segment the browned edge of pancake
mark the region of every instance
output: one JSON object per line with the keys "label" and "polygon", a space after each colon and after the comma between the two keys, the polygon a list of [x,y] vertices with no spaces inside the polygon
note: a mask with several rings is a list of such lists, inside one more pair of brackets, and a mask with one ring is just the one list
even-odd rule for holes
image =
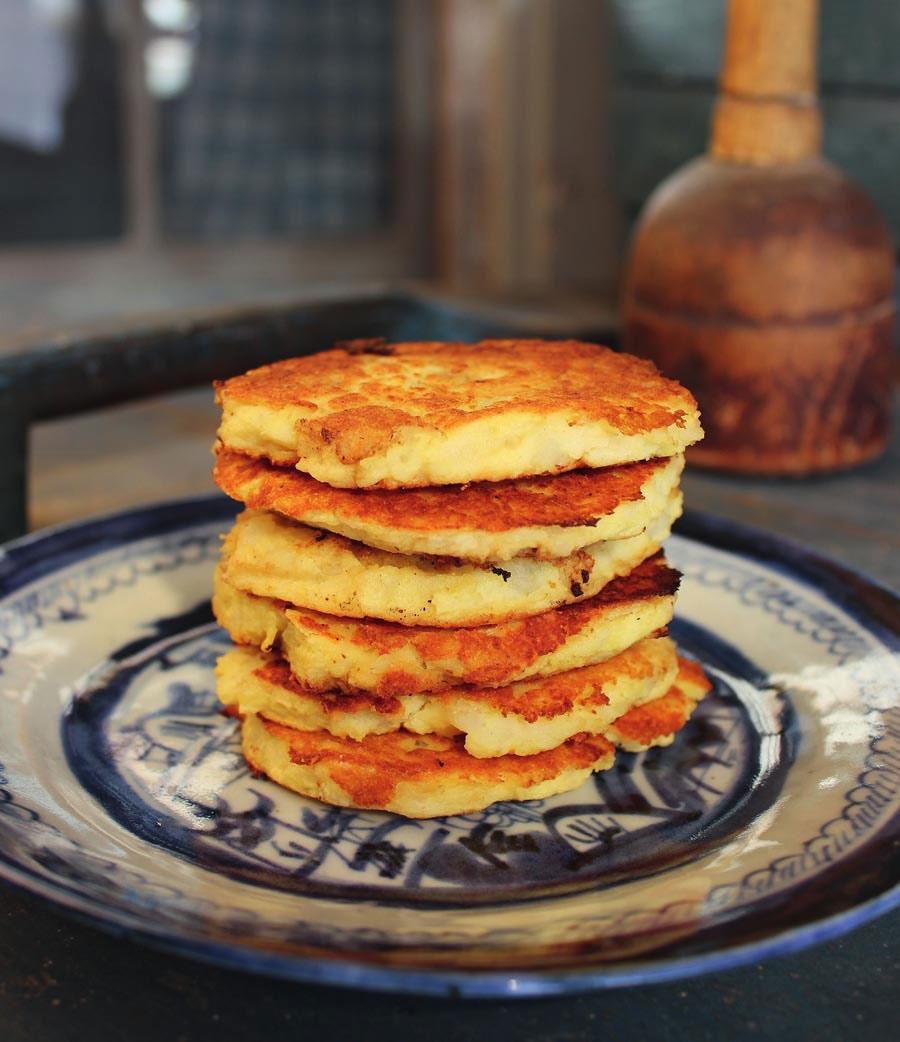
{"label": "browned edge of pancake", "polygon": [[[688,414],[696,414],[696,401],[685,387],[662,376],[651,362],[600,346],[572,340],[504,339],[471,344],[430,342],[379,344],[376,351],[351,351],[341,348],[277,362],[215,384],[217,403],[261,405],[272,409],[304,407],[312,414],[298,425],[298,439],[308,446],[327,444],[343,464],[352,465],[387,449],[397,429],[416,427],[444,432],[487,416],[527,411],[541,415],[560,412],[587,422],[602,422],[624,435],[640,435],[676,424],[684,427]],[[414,397],[417,412],[409,412],[410,390],[397,380],[397,373],[415,373],[417,360],[439,360],[441,372],[418,382]],[[474,364],[492,367],[497,376],[472,383],[468,378]],[[390,357],[396,364],[383,371],[368,364],[371,355]],[[492,403],[482,405],[478,395],[487,391]]]}
{"label": "browned edge of pancake", "polygon": [[[325,764],[330,776],[358,806],[376,808],[388,806],[401,783],[422,783],[457,771],[469,783],[481,781],[488,786],[514,777],[522,784],[534,785],[551,779],[567,770],[587,768],[602,758],[614,754],[614,746],[603,737],[580,734],[554,749],[528,756],[509,755],[479,760],[465,751],[462,737],[414,736],[402,731],[370,736],[360,742],[335,737],[326,732],[302,732],[261,718],[269,736],[287,743],[291,762],[300,765]],[[260,766],[250,762],[251,768],[260,772]]]}
{"label": "browned edge of pancake", "polygon": [[[677,733],[687,722],[697,702],[713,688],[711,682],[697,662],[679,656],[679,670],[675,682],[664,695],[629,710],[613,723],[617,737],[627,741],[649,746],[655,741]],[[691,692],[685,691],[686,687],[692,688]]]}
{"label": "browned edge of pancake", "polygon": [[[357,806],[376,808],[389,806],[401,783],[426,784],[455,773],[469,784],[481,781],[486,787],[514,777],[520,784],[532,785],[551,779],[566,770],[586,768],[605,758],[609,767],[614,747],[607,737],[577,734],[554,749],[526,756],[507,755],[479,760],[466,752],[463,737],[417,736],[401,731],[369,736],[361,741],[336,737],[324,731],[304,732],[258,717],[269,736],[287,744],[290,761],[301,766],[323,764],[329,776]],[[699,664],[680,658],[679,680],[694,687],[694,698],[684,695],[677,681],[664,696],[629,711],[617,720],[614,727],[622,737],[649,745],[678,731],[686,723],[694,703],[711,687]],[[252,769],[262,774],[261,766],[247,759]]]}
{"label": "browned edge of pancake", "polygon": [[375,489],[367,490],[334,488],[290,467],[276,465],[221,447],[216,455],[213,476],[218,487],[229,496],[251,508],[271,510],[301,522],[312,512],[328,512],[349,520],[413,532],[450,531],[454,530],[500,532],[519,528],[591,526],[623,504],[641,500],[643,486],[672,461],[668,457],[598,469],[572,470],[559,475],[462,485],[389,490]]}
{"label": "browned edge of pancake", "polygon": [[[676,594],[680,584],[681,574],[666,563],[663,552],[659,551],[624,576],[613,579],[594,597],[557,607],[536,615],[486,626],[462,627],[409,626],[378,619],[348,620],[354,623],[353,642],[381,653],[397,649],[412,642],[425,659],[434,659],[454,655],[468,662],[484,661],[488,670],[491,660],[496,664],[498,654],[517,658],[524,648],[535,657],[551,652],[584,627],[585,623],[600,609]],[[311,610],[286,606],[289,617],[302,621],[305,626],[328,628],[328,617]]]}
{"label": "browned edge of pancake", "polygon": [[[411,645],[424,661],[456,660],[461,663],[466,683],[492,686],[504,682],[505,678],[526,668],[538,659],[552,653],[585,628],[598,611],[676,594],[680,583],[680,573],[669,566],[662,551],[642,562],[627,575],[614,579],[592,598],[555,608],[537,615],[487,626],[464,628],[412,627],[377,619],[339,620],[353,627],[350,641],[381,656]],[[290,621],[304,628],[333,637],[333,618],[312,610],[291,607],[282,602],[274,602],[285,611]],[[418,693],[416,677],[398,669],[384,674],[375,690],[379,696],[392,696]]]}
{"label": "browned edge of pancake", "polygon": [[[625,678],[641,680],[651,675],[657,664],[653,656],[661,653],[658,648],[648,649],[644,655],[632,648],[605,662],[576,668],[549,676],[525,679],[502,687],[486,687],[469,684],[423,694],[430,699],[474,699],[504,715],[513,714],[530,723],[552,719],[570,712],[576,707],[604,706],[610,702],[604,689]],[[316,700],[325,712],[351,713],[368,711],[379,714],[390,714],[402,710],[397,697],[366,693],[322,692],[309,689],[294,677],[287,662],[279,655],[260,653],[266,661],[252,672],[261,681],[302,697]]]}

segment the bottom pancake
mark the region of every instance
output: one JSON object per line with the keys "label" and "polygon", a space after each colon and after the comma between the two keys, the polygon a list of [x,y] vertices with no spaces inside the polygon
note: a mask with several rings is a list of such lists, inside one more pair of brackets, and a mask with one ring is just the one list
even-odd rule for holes
{"label": "bottom pancake", "polygon": [[527,756],[506,755],[492,758],[476,758],[467,753],[461,737],[411,734],[403,730],[372,735],[360,741],[337,737],[325,731],[298,731],[255,714],[245,716],[242,723],[242,749],[251,769],[300,794],[337,806],[388,811],[416,819],[477,812],[497,801],[540,799],[577,788],[594,772],[608,769],[614,764],[614,742],[633,752],[669,744],[711,686],[698,665],[680,658],[677,680],[667,693],[624,714],[608,728],[606,736],[578,734],[554,749]]}
{"label": "bottom pancake", "polygon": [[242,746],[249,767],[293,791],[335,806],[389,811],[409,818],[427,818],[476,812],[498,801],[540,799],[579,787],[593,771],[608,769],[614,761],[615,747],[603,737],[577,736],[555,749],[527,757],[511,755],[489,759],[477,759],[466,753],[461,739],[430,735],[415,735],[402,731],[370,736],[362,741],[338,738],[324,731],[310,732],[293,730],[252,713],[242,721]]}

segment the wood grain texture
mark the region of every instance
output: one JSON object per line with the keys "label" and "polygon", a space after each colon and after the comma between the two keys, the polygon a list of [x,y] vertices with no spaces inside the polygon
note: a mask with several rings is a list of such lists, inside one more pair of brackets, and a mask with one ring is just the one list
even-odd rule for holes
{"label": "wood grain texture", "polygon": [[782,474],[808,473],[851,466],[875,456],[885,445],[894,330],[894,256],[886,225],[870,200],[840,170],[818,158],[820,121],[815,91],[815,46],[816,0],[785,0],[776,4],[730,0],[727,40],[707,156],[687,164],[653,190],[636,225],[623,284],[623,343],[626,350],[647,357],[694,392],[704,415],[706,436],[693,461],[743,472]]}
{"label": "wood grain texture", "polygon": [[212,491],[213,444],[218,415],[211,388],[171,395],[160,399],[98,411],[79,418],[39,424],[32,433],[32,528],[38,528],[147,503],[166,497],[176,498]]}
{"label": "wood grain texture", "polygon": [[894,307],[888,303],[861,313],[837,315],[830,320],[741,325],[733,320],[695,322],[683,316],[632,307],[629,312],[629,339],[657,362],[663,372],[676,373],[693,389],[700,403],[706,438],[687,453],[691,462],[742,473],[806,474],[852,467],[875,457],[884,450],[888,436],[887,401],[890,387],[894,321]]}
{"label": "wood grain texture", "polygon": [[891,299],[894,283],[891,243],[880,215],[865,193],[829,164],[819,160],[762,168],[699,158],[671,176],[649,200],[632,242],[629,293],[639,304],[704,320],[729,319],[753,324],[836,320],[847,312],[860,312]]}
{"label": "wood grain texture", "polygon": [[900,513],[900,397],[895,397],[893,411],[893,433],[883,457],[854,471],[803,479],[787,478],[771,479],[706,473],[689,466],[682,482],[687,507],[706,511],[769,530],[856,568],[895,590],[900,591],[900,536],[896,520]]}
{"label": "wood grain texture", "polygon": [[812,101],[790,100],[779,98],[750,97],[724,93],[717,99],[712,124],[709,149],[712,155],[726,161],[762,165],[801,161],[819,153],[822,139],[822,123],[818,105]]}

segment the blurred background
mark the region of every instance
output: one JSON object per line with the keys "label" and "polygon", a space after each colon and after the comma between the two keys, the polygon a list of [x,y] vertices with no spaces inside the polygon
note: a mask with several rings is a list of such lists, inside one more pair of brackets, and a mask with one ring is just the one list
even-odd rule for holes
{"label": "blurred background", "polygon": [[[661,179],[705,148],[724,43],[725,0],[43,0],[4,0],[0,5],[0,350],[14,350],[78,329],[202,308],[278,301],[364,283],[427,285],[475,298],[562,310],[614,330],[625,245],[639,208]],[[896,0],[821,0],[819,76],[825,127],[824,153],[869,190],[896,237],[900,227],[900,69],[895,56],[900,10]],[[127,439],[149,451],[173,435],[205,437],[211,420],[192,396],[189,405],[139,406],[112,450],[102,422],[79,450],[71,421],[39,429],[35,440],[37,525],[71,515],[64,461],[74,453],[108,454],[106,474],[134,472]],[[171,478],[172,493],[207,487],[205,454],[185,478]],[[142,456],[144,473],[170,470],[162,451],[157,462]],[[90,501],[97,510],[119,503],[108,488]]]}
{"label": "blurred background", "polygon": [[[467,291],[529,297],[569,294],[599,306],[614,302],[625,239],[642,202],[660,179],[705,147],[722,49],[726,4],[719,0],[243,0],[5,0],[0,6],[0,331],[26,338],[65,322],[296,292],[298,286],[340,280],[438,279]],[[893,0],[822,0],[819,76],[826,128],[824,152],[867,187],[896,233],[900,224],[900,71],[892,45],[900,36],[900,6]]]}

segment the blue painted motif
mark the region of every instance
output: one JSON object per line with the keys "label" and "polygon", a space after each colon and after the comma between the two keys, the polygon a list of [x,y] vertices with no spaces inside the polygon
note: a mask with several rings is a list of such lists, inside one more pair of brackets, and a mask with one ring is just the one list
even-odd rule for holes
{"label": "blue painted motif", "polygon": [[[78,713],[106,714],[101,733],[108,737],[110,723],[147,741],[146,763],[177,771],[187,747],[202,763],[218,755],[231,772],[227,786],[243,787],[245,801],[182,800],[179,810],[195,815],[188,833],[211,847],[215,868],[249,879],[256,861],[266,886],[328,886],[329,865],[338,864],[385,900],[398,888],[447,901],[462,879],[488,902],[525,896],[495,881],[541,853],[535,832],[576,852],[570,863],[591,887],[615,882],[594,869],[620,853],[623,872],[641,864],[640,829],[621,826],[636,780],[645,781],[654,760],[756,746],[754,755],[777,783],[777,766],[790,758],[792,730],[769,729],[751,690],[765,682],[738,654],[683,625],[677,638],[718,669],[717,694],[697,716],[699,726],[708,712],[721,735],[706,743],[696,734],[679,747],[637,759],[593,795],[585,806],[568,797],[528,804],[497,804],[491,818],[449,819],[410,839],[386,814],[354,815],[310,805],[287,819],[274,788],[241,775],[230,726],[211,715],[208,669],[218,641],[198,610],[161,624],[125,648],[105,668],[106,689],[97,673],[91,697],[73,707],[66,739],[79,730]],[[581,977],[533,976],[528,990],[559,990],[654,979],[723,966],[826,937],[896,903],[897,863],[888,859],[900,832],[897,816],[889,817],[900,777],[900,722],[864,653],[874,647],[897,648],[897,634],[847,595],[845,576],[759,535],[693,518],[680,529],[736,553],[771,561],[772,571],[809,584],[819,600],[786,590],[735,562],[730,569],[688,552],[690,579],[713,591],[719,586],[813,642],[844,671],[881,725],[873,729],[868,757],[837,818],[811,825],[812,835],[797,838],[796,848],[734,884],[713,888],[700,909],[693,901],[629,909],[568,920],[560,905],[560,928],[598,937],[678,931],[681,963],[642,965],[653,945],[638,950],[630,967],[598,968]],[[436,977],[247,951],[220,938],[253,939],[255,945],[315,945],[331,951],[379,950],[387,941],[378,931],[335,923],[276,922],[245,908],[232,909],[98,855],[55,824],[24,793],[15,769],[0,763],[0,874],[96,919],[203,957],[313,979],[435,991],[437,979],[476,993],[505,992],[507,978],[470,978],[450,972]],[[29,635],[90,617],[96,603],[159,570],[175,572],[188,561],[212,559],[217,549],[216,531],[234,510],[219,497],[137,512],[23,541],[0,554],[0,654],[9,655]],[[686,799],[680,791],[642,808],[662,809],[663,829],[685,828],[685,846],[704,841],[756,811],[715,792],[707,805],[702,783]],[[134,830],[150,826],[148,794],[119,764],[105,773],[112,814],[125,814]],[[164,700],[146,711],[117,717],[147,670],[167,672]],[[445,928],[404,934],[404,944],[447,949],[472,944],[447,918]],[[484,936],[484,944],[529,944],[528,923]],[[871,642],[820,603],[824,595],[873,635]],[[828,865],[843,873],[840,888],[802,886],[810,880],[828,879]],[[743,730],[737,740],[725,738],[723,706]],[[469,867],[442,865],[445,850],[461,851]],[[489,883],[470,880],[473,861],[491,874]],[[769,931],[762,942],[739,952],[729,948]],[[716,807],[707,824],[694,817],[701,804]],[[644,835],[653,836],[654,815],[644,813]],[[167,793],[177,805],[183,785]],[[799,934],[780,933],[792,925],[804,927]],[[862,858],[867,871],[853,871]],[[818,921],[837,911],[840,919]]]}
{"label": "blue painted motif", "polygon": [[[423,823],[380,813],[341,810],[282,794],[273,784],[249,779],[234,721],[223,719],[212,684],[212,668],[228,639],[212,627],[160,645],[149,642],[136,657],[133,646],[110,657],[127,665],[76,697],[62,727],[64,746],[73,773],[123,826],[197,864],[269,887],[340,896],[441,900],[488,901],[541,896],[553,889],[609,885],[625,874],[632,878],[702,856],[714,842],[743,825],[774,799],[792,755],[793,743],[786,707],[762,734],[746,712],[736,691],[755,699],[760,673],[735,650],[697,627],[679,626],[675,632],[683,649],[701,654],[718,685],[671,747],[639,755],[620,753],[614,769],[595,775],[592,786],[548,800],[499,804],[475,814]],[[184,631],[184,617],[155,623],[157,633],[178,635]],[[729,680],[719,663],[743,671]],[[762,773],[762,742],[769,744]]]}

